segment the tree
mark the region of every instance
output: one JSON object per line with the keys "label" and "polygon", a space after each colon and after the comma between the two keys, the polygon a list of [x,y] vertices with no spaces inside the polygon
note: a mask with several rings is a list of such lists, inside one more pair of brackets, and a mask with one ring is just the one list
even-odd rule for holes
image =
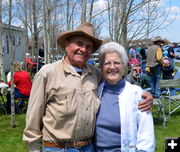
{"label": "tree", "polygon": [[32,9],[33,9],[32,13],[33,17],[32,16],[33,20],[32,18],[33,24],[33,32],[34,30],[33,37],[34,43],[33,47],[33,51],[37,52],[38,48],[38,36],[39,38],[38,33],[39,33],[37,29],[37,23],[38,25],[37,16],[37,7],[36,0],[32,0]]}
{"label": "tree", "polygon": [[[109,33],[110,39],[117,42],[122,44],[126,48],[131,41],[151,37],[153,32],[160,29],[165,27],[163,23],[166,21],[168,13],[165,13],[158,5],[161,0],[109,0],[105,1],[91,0],[64,0],[60,1],[56,0],[24,0],[24,5],[22,5],[22,0],[16,0],[18,3],[15,4],[17,8],[14,12],[14,18],[18,18],[18,21],[22,21],[24,26],[32,40],[32,55],[38,55],[39,45],[39,38],[44,39],[45,59],[45,63],[49,63],[52,62],[52,57],[53,51],[56,46],[57,49],[56,37],[59,32],[67,30],[71,30],[75,27],[81,23],[88,21],[92,23],[95,27],[96,36],[105,36],[101,33],[108,33],[104,30],[105,25]],[[98,11],[98,7],[100,7],[99,2],[107,4],[104,9],[100,8]]]}
{"label": "tree", "polygon": [[86,21],[86,17],[87,19],[86,15],[87,9],[87,1],[85,0],[81,0],[81,7],[82,5],[81,14],[81,23],[87,22]]}
{"label": "tree", "polygon": [[12,0],[9,0],[9,22],[8,27],[9,25],[8,32],[9,40],[9,44],[11,60],[11,127],[14,128],[16,127],[15,114],[15,108],[14,93],[14,77],[13,79],[14,72],[13,65],[14,57],[14,53],[15,55],[13,48],[13,37],[11,29],[12,13]]}
{"label": "tree", "polygon": [[131,40],[136,39],[136,40],[144,38],[148,36],[149,38],[150,33],[151,33],[162,28],[164,28],[168,25],[163,25],[167,19],[168,14],[164,10],[160,9],[159,4],[160,0],[140,0],[142,1],[136,0],[108,0],[108,18],[109,32],[111,39],[122,44],[125,48],[127,48],[128,44]]}
{"label": "tree", "polygon": [[4,66],[3,55],[2,40],[2,30],[3,26],[2,21],[2,0],[0,0],[0,76],[1,80],[5,81],[5,77]]}

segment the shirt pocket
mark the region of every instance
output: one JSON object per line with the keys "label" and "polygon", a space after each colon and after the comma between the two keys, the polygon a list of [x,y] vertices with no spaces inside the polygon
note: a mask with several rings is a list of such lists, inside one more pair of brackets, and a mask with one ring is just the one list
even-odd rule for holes
{"label": "shirt pocket", "polygon": [[75,101],[73,99],[75,91],[75,89],[63,89],[59,90],[53,90],[52,93],[52,97],[54,98],[50,98],[53,100],[51,100],[52,104],[51,104],[53,108],[59,116],[60,115],[69,115],[75,112],[75,107],[73,103],[71,102]]}

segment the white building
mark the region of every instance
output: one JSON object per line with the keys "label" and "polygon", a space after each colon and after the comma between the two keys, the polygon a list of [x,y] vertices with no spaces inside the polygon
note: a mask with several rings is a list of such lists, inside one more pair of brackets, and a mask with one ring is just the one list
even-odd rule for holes
{"label": "white building", "polygon": [[[24,29],[18,27],[12,26],[10,28],[10,32],[12,32],[13,42],[13,51],[12,53],[14,53],[14,61],[18,61],[23,62],[25,58],[25,53],[27,48],[26,43],[26,33]],[[6,72],[10,71],[11,63],[12,59],[13,59],[10,49],[9,45],[10,41],[9,32],[9,26],[7,24],[1,23],[0,22],[0,26],[2,26],[2,41],[3,57],[5,72]]]}

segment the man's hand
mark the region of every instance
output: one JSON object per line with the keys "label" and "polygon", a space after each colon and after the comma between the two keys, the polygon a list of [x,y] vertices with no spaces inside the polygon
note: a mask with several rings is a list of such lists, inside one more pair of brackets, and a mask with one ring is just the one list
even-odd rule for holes
{"label": "man's hand", "polygon": [[138,104],[138,107],[142,112],[145,111],[149,112],[152,111],[153,102],[153,98],[150,92],[144,92],[142,95],[142,97],[144,100]]}

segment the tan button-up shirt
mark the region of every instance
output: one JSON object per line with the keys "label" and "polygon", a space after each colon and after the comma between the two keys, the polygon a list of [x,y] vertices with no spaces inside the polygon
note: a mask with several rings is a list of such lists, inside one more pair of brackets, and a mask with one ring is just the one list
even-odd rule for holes
{"label": "tan button-up shirt", "polygon": [[39,148],[42,140],[51,142],[66,141],[71,141],[84,139],[92,137],[94,132],[95,122],[96,118],[96,114],[98,110],[100,102],[98,98],[97,92],[97,88],[99,83],[100,77],[98,72],[93,66],[88,65],[82,70],[82,77],[70,67],[64,60],[62,60],[43,66],[41,70],[35,75],[29,101],[26,119],[26,127],[24,131],[23,139],[29,146],[32,151]]}

